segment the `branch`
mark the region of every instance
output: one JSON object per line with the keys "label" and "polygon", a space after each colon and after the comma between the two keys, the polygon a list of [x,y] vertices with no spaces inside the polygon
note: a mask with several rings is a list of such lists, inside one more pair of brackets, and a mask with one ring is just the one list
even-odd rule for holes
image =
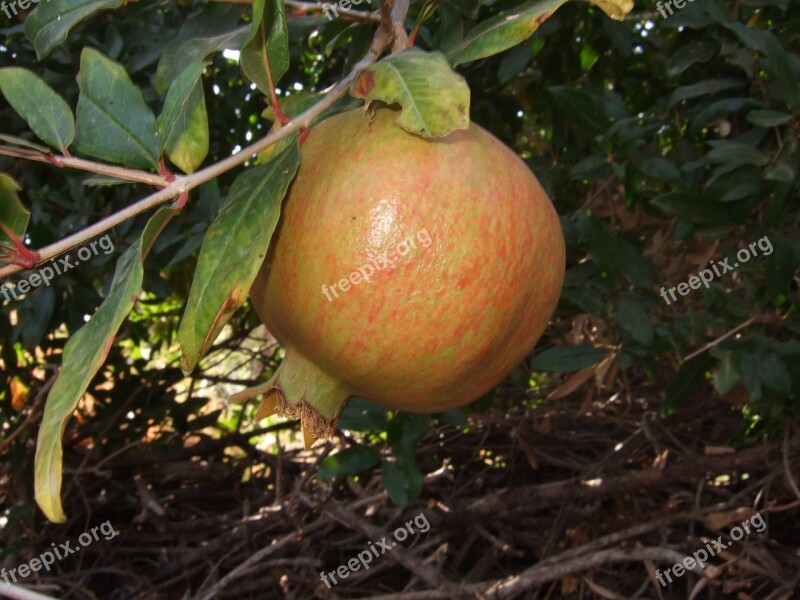
{"label": "branch", "polygon": [[[316,104],[281,128],[235,154],[190,175],[176,177],[169,185],[87,228],[40,250],[40,259],[37,265],[52,259],[116,226],[123,222],[148,210],[190,191],[247,161],[252,157],[304,127],[308,127],[340,98],[346,94],[350,86],[362,69],[375,62],[391,43],[393,36],[393,27],[391,23],[382,22],[375,34],[369,51],[353,68],[347,76],[338,83]],[[402,23],[405,18],[404,6],[407,11],[408,3],[398,2],[391,17],[395,23]],[[8,265],[0,268],[0,280],[26,269],[15,265]]]}
{"label": "branch", "polygon": [[[341,8],[337,6],[337,13],[355,20],[378,23],[381,19],[380,12],[372,12]],[[324,3],[310,2],[306,2],[298,0],[284,0],[284,5],[306,13],[322,13]],[[230,1],[228,0],[214,0],[217,1]],[[245,0],[249,2],[252,0]]]}
{"label": "branch", "polygon": [[0,145],[0,155],[15,157],[33,161],[53,164],[60,168],[64,167],[77,169],[98,174],[110,176],[129,181],[143,183],[157,187],[165,187],[170,183],[161,175],[149,173],[145,171],[111,165],[65,155],[56,155],[12,146]]}
{"label": "branch", "polygon": [[[370,22],[380,22],[381,16],[379,12],[370,12],[351,9],[347,9],[336,7],[337,13],[355,20]],[[286,6],[305,13],[322,13],[324,4],[331,4],[327,3],[307,2],[299,0],[283,0]],[[212,2],[251,5],[252,0],[208,0]]]}

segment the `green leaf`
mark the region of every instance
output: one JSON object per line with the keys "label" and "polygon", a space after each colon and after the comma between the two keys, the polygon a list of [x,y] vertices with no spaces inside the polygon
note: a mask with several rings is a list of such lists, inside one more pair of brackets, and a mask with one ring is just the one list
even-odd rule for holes
{"label": "green leaf", "polygon": [[[27,228],[30,217],[30,212],[25,208],[20,199],[18,193],[22,188],[12,177],[5,173],[0,173],[0,222],[6,225],[18,238],[22,239]],[[0,228],[0,245],[10,245],[11,241]]]}
{"label": "green leaf", "polygon": [[77,135],[75,145],[79,151],[93,157],[138,168],[156,168],[159,158],[156,118],[145,102],[141,92],[132,82],[124,68],[88,46],[82,52],[78,82],[80,93],[77,108]]}
{"label": "green leaf", "polygon": [[668,105],[671,107],[681,101],[695,98],[703,96],[716,94],[725,91],[741,87],[746,83],[744,81],[735,79],[712,79],[702,82],[676,88],[671,95]]}
{"label": "green leaf", "polygon": [[781,395],[787,395],[791,392],[792,382],[791,375],[783,360],[775,354],[767,353],[759,356],[762,379],[764,386]]}
{"label": "green leaf", "polygon": [[381,472],[383,487],[388,493],[391,500],[394,505],[400,508],[404,508],[407,504],[408,498],[406,483],[403,473],[397,462],[392,462],[384,460],[381,466]]}
{"label": "green leaf", "polygon": [[509,51],[503,58],[500,63],[498,70],[498,79],[503,85],[515,77],[526,68],[533,56],[533,50],[530,44],[520,44]]}
{"label": "green leaf", "polygon": [[707,158],[714,162],[723,163],[731,165],[745,165],[764,166],[769,162],[771,157],[769,153],[760,150],[746,143],[735,142],[726,140],[715,140],[708,143],[712,146],[712,150],[707,154]]}
{"label": "green leaf", "polygon": [[604,359],[608,355],[605,350],[588,346],[558,346],[544,351],[536,356],[531,363],[532,370],[537,371],[566,372],[577,371],[597,363]]}
{"label": "green leaf", "polygon": [[271,97],[270,74],[275,87],[288,70],[290,61],[289,54],[289,39],[283,0],[266,0],[266,8],[264,0],[255,0],[253,4],[253,29],[240,54],[240,65],[243,73],[251,81],[255,83],[259,90],[267,96]]}
{"label": "green leaf", "polygon": [[[479,24],[467,33],[463,40],[448,51],[447,56],[453,66],[498,54],[528,39],[539,27],[547,19],[568,0],[535,0],[521,5],[509,11],[501,13]],[[633,0],[589,0],[598,6],[610,17],[620,21],[633,9]]]}
{"label": "green leaf", "polygon": [[721,351],[722,356],[719,367],[714,373],[714,386],[717,392],[721,396],[726,395],[734,386],[737,382],[741,381],[741,375],[738,370],[734,359],[734,355],[732,351]]}
{"label": "green leaf", "polygon": [[209,127],[201,76],[205,66],[205,62],[199,61],[189,66],[172,84],[167,94],[162,112],[158,119],[159,152],[166,150],[169,159],[186,173],[191,173],[204,161],[209,149]]}
{"label": "green leaf", "polygon": [[620,298],[618,305],[617,314],[619,323],[622,328],[629,332],[634,339],[641,344],[645,345],[649,345],[653,342],[654,336],[654,328],[646,311],[641,304],[629,295],[625,295]]}
{"label": "green leaf", "polygon": [[427,138],[445,136],[455,130],[469,128],[470,91],[464,78],[453,71],[442,54],[438,52],[427,53],[417,48],[411,48],[389,56],[363,70],[351,87],[353,97],[366,99],[365,111],[375,99],[402,105],[402,111],[396,122],[404,129]]}
{"label": "green leaf", "polygon": [[39,5],[25,20],[24,26],[26,38],[34,45],[38,60],[42,60],[57,46],[65,41],[70,30],[81,21],[99,10],[120,8],[125,0],[47,0]]}
{"label": "green leaf", "polygon": [[761,127],[775,127],[789,123],[792,118],[791,114],[773,110],[754,110],[747,114],[747,121],[752,124]]}
{"label": "green leaf", "polygon": [[787,162],[779,159],[773,164],[768,166],[764,171],[764,179],[790,183],[795,180],[796,173],[795,168]]}
{"label": "green leaf", "polygon": [[343,410],[339,423],[340,430],[361,431],[382,430],[386,428],[387,424],[387,409],[384,408],[364,398],[358,397],[352,397],[348,401]]}
{"label": "green leaf", "polygon": [[567,86],[552,86],[547,89],[555,96],[556,108],[578,127],[585,130],[591,136],[603,134],[609,127],[609,120],[602,105],[591,95],[583,91]]}
{"label": "green leaf", "polygon": [[188,18],[175,39],[169,42],[164,49],[156,71],[155,87],[158,92],[164,94],[176,78],[189,66],[198,61],[204,61],[213,53],[228,49],[240,49],[251,33],[251,25],[238,25],[243,12],[242,7],[232,4],[210,3],[198,13]]}
{"label": "green leaf", "polygon": [[682,403],[690,397],[705,380],[707,371],[712,367],[715,361],[706,352],[697,357],[682,364],[666,389],[666,399],[664,407],[665,413],[670,414]]}
{"label": "green leaf", "polygon": [[105,360],[120,326],[133,307],[142,286],[143,274],[143,262],[157,236],[175,212],[163,207],[150,218],[141,236],[119,259],[108,295],[98,310],[85,325],[68,340],[64,348],[61,371],[47,398],[38,437],[35,460],[35,493],[36,501],[47,518],[53,522],[66,522],[66,516],[63,511],[60,496],[62,481],[62,449],[61,440],[67,423],[79,401]]}
{"label": "green leaf", "polygon": [[[5,173],[0,173],[0,223],[10,230],[18,239],[22,240],[26,231],[30,217],[30,213],[24,206],[19,198],[18,193],[22,188],[13,178]],[[3,249],[14,249],[14,243],[4,230],[0,227],[0,255],[10,258]],[[6,264],[5,260],[0,260],[0,266]]]}
{"label": "green leaf", "polygon": [[10,104],[27,123],[38,137],[52,147],[65,152],[75,136],[75,122],[70,108],[63,98],[29,69],[10,67],[0,69],[0,89]]}
{"label": "green leaf", "polygon": [[233,314],[244,302],[266,254],[280,214],[281,203],[300,163],[299,148],[296,143],[268,164],[247,170],[234,181],[227,198],[204,238],[185,311],[178,330],[178,340],[182,349],[181,367],[186,372],[191,372]]}
{"label": "green leaf", "polygon": [[674,77],[682,73],[694,64],[708,62],[714,55],[720,46],[716,43],[708,40],[695,40],[695,41],[681,45],[674,54],[667,68],[667,76]]}
{"label": "green leaf", "polygon": [[658,180],[676,182],[682,182],[683,178],[681,172],[674,162],[662,157],[650,155],[643,152],[632,154],[631,160],[635,167],[644,173]]}
{"label": "green leaf", "polygon": [[357,474],[372,468],[381,462],[381,458],[380,453],[372,447],[356,446],[341,451],[336,454],[325,459],[320,466],[317,475],[319,479],[327,480],[345,476]]}

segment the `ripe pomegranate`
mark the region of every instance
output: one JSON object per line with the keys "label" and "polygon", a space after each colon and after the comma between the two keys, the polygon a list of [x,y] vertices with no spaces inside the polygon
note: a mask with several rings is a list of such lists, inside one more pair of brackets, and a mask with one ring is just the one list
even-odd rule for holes
{"label": "ripe pomegranate", "polygon": [[315,439],[332,435],[344,404],[352,394],[365,397],[390,408],[420,413],[438,412],[464,405],[486,393],[529,353],[541,335],[557,303],[564,277],[565,247],[559,219],[549,199],[529,168],[507,147],[477,124],[431,141],[404,131],[395,123],[397,111],[381,107],[369,125],[358,108],[329,118],[314,128],[301,148],[302,164],[284,202],[283,213],[265,261],[251,289],[252,303],[263,322],[285,347],[285,357],[273,378],[255,391],[266,393],[258,418],[274,413],[301,419],[307,445]]}

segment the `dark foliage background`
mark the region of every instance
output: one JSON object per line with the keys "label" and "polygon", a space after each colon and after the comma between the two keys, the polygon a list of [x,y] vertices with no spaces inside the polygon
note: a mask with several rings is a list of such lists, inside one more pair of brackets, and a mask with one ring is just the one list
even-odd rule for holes
{"label": "dark foliage background", "polygon": [[[25,581],[58,598],[112,598],[377,596],[432,598],[491,590],[491,583],[522,572],[534,574],[503,597],[690,597],[789,598],[798,585],[800,357],[798,194],[800,107],[800,3],[789,0],[695,1],[665,20],[652,3],[639,3],[623,22],[612,21],[588,3],[567,3],[524,43],[497,56],[460,66],[472,90],[472,118],[517,150],[544,184],[561,216],[568,246],[567,278],[558,311],[534,353],[496,391],[465,409],[428,417],[389,412],[358,398],[348,406],[337,443],[303,452],[294,424],[253,421],[255,405],[227,406],[226,395],[269,376],[280,360],[281,351],[250,310],[239,312],[191,379],[180,373],[175,335],[203,236],[238,170],[205,185],[165,231],[145,264],[145,298],[137,305],[65,433],[64,505],[71,521],[58,527],[45,521],[33,501],[32,473],[38,420],[65,341],[101,303],[120,253],[138,237],[145,219],[135,218],[110,232],[117,251],[97,257],[23,298],[0,306],[0,565],[9,568],[108,519],[119,534]],[[0,14],[0,66],[27,66],[76,106],[80,49],[89,45],[124,65],[155,111],[163,100],[154,87],[155,64],[189,16],[210,8],[200,1],[139,1],[95,15],[72,31],[68,41],[39,63],[22,29],[22,16],[11,23]],[[30,214],[29,244],[39,248],[73,233],[149,193],[144,185],[86,186],[83,173],[0,156],[0,169],[17,179]],[[279,85],[288,114],[303,98],[338,81],[367,50],[374,27],[321,17],[290,17],[291,68]],[[268,132],[264,98],[243,79],[237,61],[216,53],[203,81],[211,126],[209,164]],[[721,569],[707,580],[691,574],[665,589],[657,585],[652,569],[671,567],[670,554],[636,555],[642,547],[689,554],[755,511],[768,515],[768,534],[751,536],[715,562]],[[371,570],[328,591],[317,575],[338,565],[421,510],[431,515],[432,528]],[[442,0],[419,34],[419,46],[445,49],[476,21],[516,5],[511,1]],[[773,249],[667,305],[658,294],[765,236]],[[33,139],[26,124],[0,99],[1,133]],[[411,4],[409,30],[423,4]],[[596,491],[585,491],[584,480],[600,480]]]}

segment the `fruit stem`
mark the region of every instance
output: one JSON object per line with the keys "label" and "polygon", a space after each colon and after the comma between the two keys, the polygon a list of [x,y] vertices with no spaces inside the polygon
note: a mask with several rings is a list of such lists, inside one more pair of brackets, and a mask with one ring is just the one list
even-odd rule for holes
{"label": "fruit stem", "polygon": [[292,419],[300,419],[307,448],[318,438],[330,438],[334,435],[343,407],[352,393],[340,382],[294,350],[287,348],[285,356],[273,377],[266,383],[237,393],[231,396],[231,401],[236,402],[264,394],[257,418],[261,419],[274,414]]}

